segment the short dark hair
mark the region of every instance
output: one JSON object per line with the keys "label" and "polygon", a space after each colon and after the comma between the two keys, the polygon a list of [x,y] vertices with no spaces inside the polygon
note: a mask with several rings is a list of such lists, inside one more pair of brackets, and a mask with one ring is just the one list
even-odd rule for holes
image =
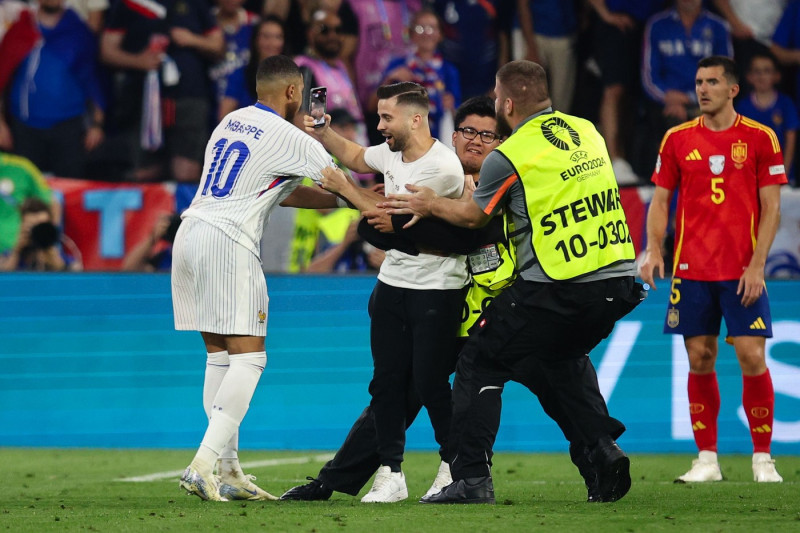
{"label": "short dark hair", "polygon": [[537,105],[549,99],[549,93],[546,72],[542,66],[534,62],[526,60],[516,60],[505,64],[498,70],[496,77],[508,95],[520,109],[523,115],[532,113],[536,109]]}
{"label": "short dark hair", "polygon": [[39,198],[31,197],[23,201],[19,209],[21,215],[32,213],[46,212],[52,216],[52,211],[49,204]]}
{"label": "short dark hair", "polygon": [[489,97],[485,95],[479,95],[471,98],[463,102],[457,109],[454,116],[454,126],[459,128],[467,116],[474,115],[485,117],[496,118],[496,113],[493,100]]}
{"label": "short dark hair", "polygon": [[288,80],[302,77],[300,70],[296,63],[290,57],[283,55],[276,55],[263,59],[259,65],[256,77],[256,82],[268,82],[276,80]]}
{"label": "short dark hair", "polygon": [[378,99],[383,100],[397,96],[397,103],[399,104],[415,106],[421,109],[428,110],[430,105],[427,90],[422,86],[413,82],[399,82],[394,84],[380,86],[377,90]]}
{"label": "short dark hair", "polygon": [[752,68],[754,63],[756,59],[766,59],[771,62],[773,67],[779,70],[780,68],[777,58],[768,50],[759,50],[754,52],[749,59],[747,66],[748,71]]}
{"label": "short dark hair", "polygon": [[739,82],[736,64],[733,59],[725,56],[716,55],[701,59],[697,64],[697,68],[723,67],[723,74],[731,85],[738,84]]}

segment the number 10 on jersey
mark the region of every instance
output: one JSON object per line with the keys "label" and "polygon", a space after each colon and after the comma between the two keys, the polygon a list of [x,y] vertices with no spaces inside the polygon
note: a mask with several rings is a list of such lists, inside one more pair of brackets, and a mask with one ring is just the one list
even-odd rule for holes
{"label": "number 10 on jersey", "polygon": [[249,158],[250,152],[246,144],[241,141],[235,141],[228,145],[229,140],[223,137],[213,145],[213,159],[205,179],[201,195],[205,196],[210,192],[214,198],[223,198],[229,196],[239,174],[241,170]]}

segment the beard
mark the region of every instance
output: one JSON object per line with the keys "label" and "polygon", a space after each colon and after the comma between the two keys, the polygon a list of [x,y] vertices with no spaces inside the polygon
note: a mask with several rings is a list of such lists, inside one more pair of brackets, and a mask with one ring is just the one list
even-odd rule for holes
{"label": "beard", "polygon": [[340,41],[333,41],[335,42],[325,43],[315,46],[315,51],[321,58],[326,59],[333,59],[339,56],[342,46]]}
{"label": "beard", "polygon": [[392,143],[389,143],[390,151],[395,152],[401,152],[407,147],[408,143],[408,135],[404,134],[402,135],[398,135],[392,134]]}
{"label": "beard", "polygon": [[293,102],[286,105],[286,114],[285,119],[290,122],[293,122],[296,115],[300,108],[301,102]]}
{"label": "beard", "polygon": [[63,4],[42,4],[38,7],[45,13],[51,15],[61,13],[64,9]]}
{"label": "beard", "polygon": [[511,134],[512,130],[510,123],[509,123],[506,115],[498,111],[496,113],[497,131],[501,138],[509,136]]}
{"label": "beard", "polygon": [[480,165],[476,165],[468,161],[461,160],[464,174],[469,175],[474,175],[479,174],[481,166]]}

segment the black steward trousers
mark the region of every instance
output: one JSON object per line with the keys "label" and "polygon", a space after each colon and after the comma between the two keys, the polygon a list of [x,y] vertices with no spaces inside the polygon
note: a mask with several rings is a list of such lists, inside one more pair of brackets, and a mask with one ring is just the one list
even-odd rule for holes
{"label": "black steward trousers", "polygon": [[611,417],[599,389],[596,372],[587,354],[611,332],[617,320],[629,313],[642,299],[641,285],[635,283],[632,276],[584,283],[536,283],[520,279],[494,299],[482,316],[459,357],[453,389],[453,417],[449,441],[451,474],[456,479],[490,475],[492,450],[500,422],[502,389],[506,381],[513,380],[540,392],[540,399],[547,413],[556,420],[568,439],[591,447],[603,436],[619,437],[625,429],[621,422]]}

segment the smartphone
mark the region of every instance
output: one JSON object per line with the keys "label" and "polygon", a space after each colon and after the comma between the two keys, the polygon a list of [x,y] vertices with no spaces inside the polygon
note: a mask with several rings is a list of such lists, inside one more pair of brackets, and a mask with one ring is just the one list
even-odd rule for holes
{"label": "smartphone", "polygon": [[309,101],[309,113],[314,120],[314,128],[323,127],[325,124],[326,105],[327,95],[327,87],[317,87],[311,89]]}

